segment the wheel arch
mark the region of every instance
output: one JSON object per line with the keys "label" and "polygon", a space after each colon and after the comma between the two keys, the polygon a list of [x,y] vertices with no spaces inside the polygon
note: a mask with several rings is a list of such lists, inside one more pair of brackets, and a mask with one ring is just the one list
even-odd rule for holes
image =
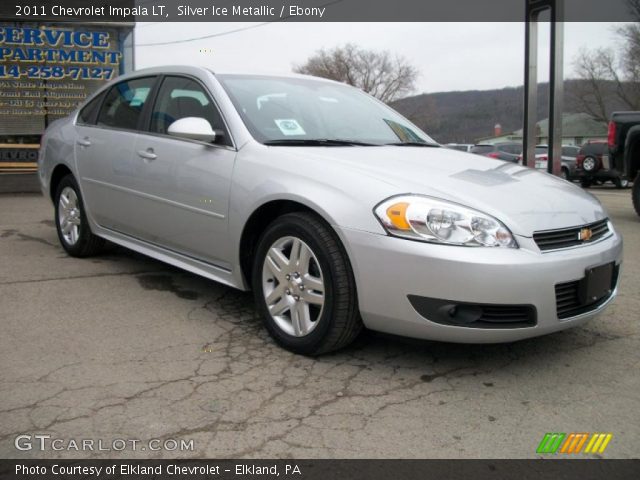
{"label": "wheel arch", "polygon": [[55,194],[57,190],[59,184],[62,179],[69,174],[73,175],[73,173],[69,167],[66,164],[60,163],[53,169],[50,180],[49,185],[49,195],[52,201],[55,201]]}
{"label": "wheel arch", "polygon": [[[318,209],[294,199],[273,199],[264,203],[255,209],[249,216],[243,227],[239,244],[239,263],[241,271],[242,279],[247,286],[251,286],[251,279],[253,264],[253,260],[258,242],[260,237],[269,224],[279,217],[285,214],[295,212],[307,212],[315,215],[324,222],[331,228],[332,221],[322,214]],[[338,240],[342,243],[342,239]]]}
{"label": "wheel arch", "polygon": [[640,125],[638,127],[629,132],[625,149],[625,168],[628,173],[628,179],[633,181],[640,171]]}

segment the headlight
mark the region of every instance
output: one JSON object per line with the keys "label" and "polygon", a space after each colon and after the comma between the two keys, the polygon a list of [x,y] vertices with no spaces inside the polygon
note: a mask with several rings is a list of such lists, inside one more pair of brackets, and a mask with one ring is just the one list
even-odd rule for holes
{"label": "headlight", "polygon": [[583,169],[586,171],[591,171],[595,169],[596,163],[596,159],[593,157],[586,157],[583,162]]}
{"label": "headlight", "polygon": [[517,248],[517,244],[508,228],[495,218],[470,208],[447,201],[429,197],[416,195],[404,195],[390,198],[377,206],[373,211],[389,234],[396,236],[415,240],[452,245],[504,247]]}

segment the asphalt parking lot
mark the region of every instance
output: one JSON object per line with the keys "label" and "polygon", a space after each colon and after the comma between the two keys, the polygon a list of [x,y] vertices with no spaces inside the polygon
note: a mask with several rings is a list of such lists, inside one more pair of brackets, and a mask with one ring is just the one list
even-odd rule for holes
{"label": "asphalt parking lot", "polygon": [[[315,359],[293,355],[275,346],[257,319],[251,296],[119,248],[101,256],[83,260],[68,257],[57,242],[51,202],[39,195],[0,195],[0,458],[65,457],[157,458],[161,457],[298,458],[530,458],[546,432],[611,432],[614,437],[603,456],[610,459],[640,456],[640,378],[638,371],[640,356],[640,220],[632,210],[629,190],[592,189],[604,203],[625,241],[625,259],[619,296],[605,314],[585,326],[545,337],[506,345],[469,346],[399,339],[366,332],[351,348]],[[102,440],[110,448],[114,439],[138,439],[143,447],[149,439],[193,440],[193,450],[79,451],[68,448],[70,440]],[[64,441],[61,450],[15,450],[14,439],[19,435],[47,434]]]}

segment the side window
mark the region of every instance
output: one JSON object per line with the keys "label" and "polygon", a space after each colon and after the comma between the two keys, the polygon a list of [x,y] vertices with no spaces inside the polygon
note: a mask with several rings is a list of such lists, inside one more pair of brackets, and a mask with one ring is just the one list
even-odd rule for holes
{"label": "side window", "polygon": [[96,121],[96,117],[99,109],[105,96],[105,92],[104,92],[97,96],[81,109],[78,115],[77,119],[77,123],[81,124],[90,125],[94,125]]}
{"label": "side window", "polygon": [[177,120],[187,117],[198,117],[206,119],[215,131],[222,134],[215,143],[226,145],[231,145],[230,139],[227,133],[220,113],[208,94],[199,83],[192,79],[183,77],[169,76],[164,79],[158,93],[151,117],[150,132],[166,134],[169,126]]}
{"label": "side window", "polygon": [[562,155],[565,156],[572,157],[576,157],[578,153],[579,149],[575,147],[569,146],[562,148]]}
{"label": "side window", "polygon": [[99,114],[97,125],[133,130],[137,129],[139,119],[145,102],[155,81],[155,77],[148,77],[120,82],[112,87],[107,94]]}
{"label": "side window", "polygon": [[498,151],[505,152],[503,153],[516,154],[515,147],[511,145],[506,144],[508,145],[504,145],[498,146]]}

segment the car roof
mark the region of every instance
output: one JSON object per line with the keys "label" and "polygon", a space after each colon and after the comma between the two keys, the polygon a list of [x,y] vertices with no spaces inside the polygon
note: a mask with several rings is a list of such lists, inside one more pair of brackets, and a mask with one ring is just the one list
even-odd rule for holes
{"label": "car roof", "polygon": [[494,148],[500,146],[511,145],[522,146],[522,144],[518,142],[498,142],[494,144],[488,143],[480,143],[472,145],[475,147],[492,147]]}
{"label": "car roof", "polygon": [[252,77],[256,77],[263,76],[279,78],[303,78],[330,83],[341,83],[328,79],[314,76],[284,72],[280,73],[266,72],[249,72],[217,71],[210,67],[198,65],[184,65],[177,64],[173,65],[156,66],[140,69],[133,71],[119,77],[123,79],[136,76],[152,75],[178,73],[186,74],[207,73],[215,75],[228,75]]}

